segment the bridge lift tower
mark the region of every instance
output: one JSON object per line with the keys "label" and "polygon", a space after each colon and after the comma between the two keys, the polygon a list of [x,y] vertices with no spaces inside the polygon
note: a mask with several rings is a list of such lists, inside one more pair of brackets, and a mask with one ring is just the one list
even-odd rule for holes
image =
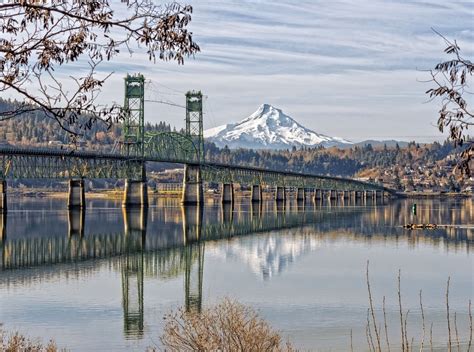
{"label": "bridge lift tower", "polygon": [[204,161],[204,148],[203,125],[203,114],[202,95],[201,91],[188,91],[186,94],[186,128],[185,132],[187,137],[191,138],[196,148],[197,152],[197,159],[200,163]]}
{"label": "bridge lift tower", "polygon": [[124,142],[127,155],[131,155],[144,156],[144,137],[145,133],[144,128],[144,84],[145,80],[142,74],[133,75],[133,76],[127,74],[125,78],[124,120],[123,126],[124,128]]}

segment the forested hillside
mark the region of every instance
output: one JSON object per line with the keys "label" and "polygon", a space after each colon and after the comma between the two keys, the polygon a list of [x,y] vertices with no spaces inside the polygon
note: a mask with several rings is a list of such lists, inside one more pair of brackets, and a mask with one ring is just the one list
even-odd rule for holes
{"label": "forested hillside", "polygon": [[[469,186],[471,181],[455,177],[453,171],[455,164],[455,154],[460,150],[455,150],[450,143],[436,143],[420,145],[412,141],[405,147],[374,147],[370,144],[341,149],[337,148],[308,148],[276,151],[218,148],[212,143],[205,143],[205,155],[206,161],[294,171],[346,177],[355,177],[382,182],[394,188],[402,190],[462,190]],[[69,135],[58,127],[57,123],[38,112],[33,112],[26,115],[0,122],[0,143],[6,143],[25,146],[51,146],[66,145],[70,142]],[[88,133],[79,139],[82,149],[110,150],[120,137],[122,131],[120,125],[116,125],[108,130],[105,125],[95,124]],[[146,124],[146,131],[171,131],[171,125],[161,122],[157,124]],[[0,99],[0,109],[9,109],[13,103]]]}
{"label": "forested hillside", "polygon": [[[59,127],[58,123],[54,120],[46,117],[41,111],[33,111],[4,121],[0,121],[0,143],[7,143],[26,146],[48,146],[67,145],[72,142],[68,133]],[[83,135],[78,138],[78,142],[83,147],[89,149],[107,149],[111,148],[116,140],[118,140],[122,132],[121,126],[117,123],[108,129],[105,123],[97,122],[99,123],[92,124],[90,129]],[[145,127],[146,131],[171,131],[170,125],[163,122],[156,124],[147,123]],[[10,111],[15,109],[16,102],[4,100],[0,98],[0,111]]]}

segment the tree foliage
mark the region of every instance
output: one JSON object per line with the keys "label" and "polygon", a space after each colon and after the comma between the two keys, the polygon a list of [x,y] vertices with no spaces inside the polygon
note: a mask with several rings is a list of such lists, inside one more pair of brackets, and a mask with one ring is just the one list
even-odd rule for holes
{"label": "tree foliage", "polygon": [[[200,50],[187,28],[191,19],[192,7],[176,3],[160,6],[155,5],[152,0],[123,0],[110,4],[108,0],[74,0],[70,1],[34,0],[12,0],[0,2],[0,92],[9,92],[23,99],[22,104],[10,111],[3,111],[0,115],[0,119],[7,119],[25,112],[39,109],[55,120],[66,130],[73,135],[78,135],[98,121],[103,121],[109,126],[120,117],[121,109],[117,106],[104,106],[99,104],[97,99],[102,86],[110,74],[99,74],[98,69],[103,62],[112,60],[121,52],[132,54],[132,49],[136,46],[144,47],[150,60],[173,60],[183,65],[185,58],[193,55]],[[83,73],[76,73],[67,78],[62,78],[57,74],[58,68],[79,62],[82,64],[73,67],[87,67]],[[79,116],[88,114],[88,119],[84,122]]]}
{"label": "tree foliage", "polygon": [[468,91],[469,86],[474,70],[474,64],[462,55],[461,49],[456,41],[450,41],[436,31],[435,32],[442,37],[446,44],[445,53],[452,57],[448,60],[437,64],[434,69],[430,70],[431,80],[435,86],[425,92],[432,98],[441,98],[441,109],[439,110],[438,127],[441,132],[448,128],[450,137],[454,142],[456,147],[466,145],[461,154],[460,161],[458,165],[462,172],[469,176],[471,169],[470,165],[474,154],[474,142],[469,137],[467,133],[468,128],[474,124],[474,112],[468,103],[466,96],[473,93]]}

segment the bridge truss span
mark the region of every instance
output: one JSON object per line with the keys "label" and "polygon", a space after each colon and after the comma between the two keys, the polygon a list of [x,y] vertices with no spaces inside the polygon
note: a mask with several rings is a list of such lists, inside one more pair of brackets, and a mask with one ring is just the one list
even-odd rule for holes
{"label": "bridge truss span", "polygon": [[0,147],[0,179],[58,179],[91,178],[97,179],[104,178],[111,178],[140,179],[142,172],[142,160],[137,158],[128,158],[120,155],[78,151],[71,151],[54,149],[38,148],[33,149],[29,148]]}
{"label": "bridge truss span", "polygon": [[354,191],[363,191],[368,190],[393,192],[380,185],[347,178],[318,175],[286,171],[266,169],[246,166],[238,166],[215,163],[203,163],[201,167],[203,181],[209,182],[230,183],[234,183],[248,185],[275,186],[282,187],[311,188],[325,190]]}
{"label": "bridge truss span", "polygon": [[0,147],[0,179],[56,179],[89,178],[93,179],[108,178],[142,180],[143,164],[149,162],[165,162],[189,165],[200,169],[202,181],[217,183],[233,183],[247,185],[276,186],[283,187],[313,188],[325,190],[357,191],[370,190],[392,192],[381,185],[346,178],[334,177],[252,167],[205,162],[201,163],[195,161],[196,154],[192,140],[187,140],[185,136],[181,138],[176,133],[152,136],[152,143],[158,151],[161,146],[167,146],[160,152],[151,152],[142,157],[111,153],[101,153],[52,149]]}

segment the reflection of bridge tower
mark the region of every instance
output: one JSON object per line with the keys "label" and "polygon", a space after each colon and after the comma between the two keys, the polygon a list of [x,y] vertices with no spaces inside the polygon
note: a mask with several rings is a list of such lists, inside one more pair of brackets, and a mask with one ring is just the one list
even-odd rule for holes
{"label": "reflection of bridge tower", "polygon": [[185,266],[185,307],[186,311],[195,311],[200,312],[202,305],[202,287],[203,277],[204,255],[204,243],[200,241],[202,224],[202,207],[195,206],[182,207],[183,221],[183,226]]}
{"label": "reflection of bridge tower", "polygon": [[205,246],[203,242],[198,242],[188,245],[184,249],[185,253],[185,308],[187,312],[191,311],[200,312],[202,307],[202,289],[203,277],[204,255]]}
{"label": "reflection of bridge tower", "polygon": [[143,337],[144,321],[144,303],[143,294],[144,282],[143,253],[135,255],[127,255],[123,258],[122,265],[122,300],[124,315],[124,331],[125,335]]}
{"label": "reflection of bridge tower", "polygon": [[122,300],[124,315],[124,334],[139,337],[143,337],[144,321],[144,263],[143,252],[145,249],[147,218],[147,207],[139,208],[123,208],[124,229],[127,245],[127,249],[136,248],[141,248],[141,252],[137,254],[130,253],[126,253],[122,261]]}

